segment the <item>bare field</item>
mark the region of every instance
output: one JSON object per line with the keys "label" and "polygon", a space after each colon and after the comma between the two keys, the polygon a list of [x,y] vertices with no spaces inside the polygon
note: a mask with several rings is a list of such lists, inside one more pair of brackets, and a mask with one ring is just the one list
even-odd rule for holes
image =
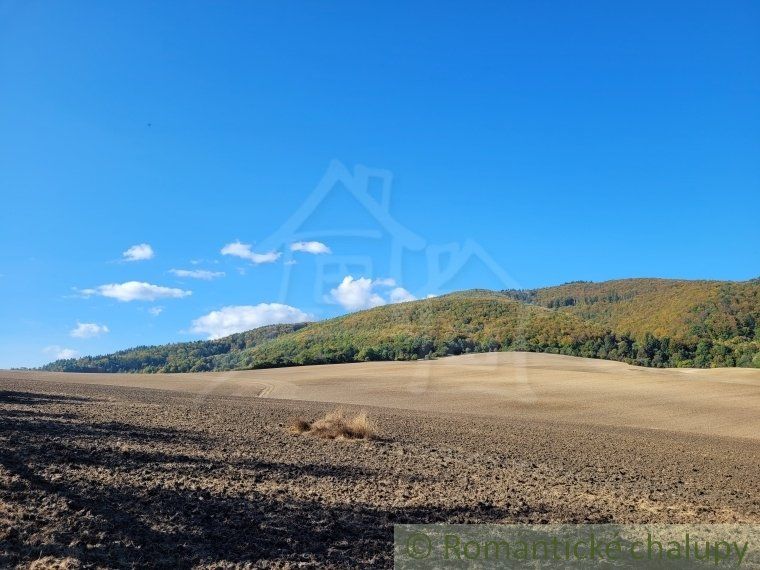
{"label": "bare field", "polygon": [[[0,567],[209,567],[284,567],[325,565],[340,567],[391,567],[392,525],[403,522],[760,522],[760,426],[760,370],[649,370],[609,362],[532,354],[491,354],[449,358],[431,362],[379,363],[188,375],[82,375],[0,372]],[[350,413],[365,409],[380,430],[375,441],[335,441],[288,433],[289,420],[297,415],[312,420],[335,408],[338,401]]]}
{"label": "bare field", "polygon": [[533,353],[486,353],[415,362],[382,362],[285,368],[264,370],[160,375],[2,372],[3,377],[172,390],[196,394],[199,399],[210,395],[247,396],[367,405],[414,410],[645,428],[760,439],[760,369],[660,369],[636,367],[617,362]]}

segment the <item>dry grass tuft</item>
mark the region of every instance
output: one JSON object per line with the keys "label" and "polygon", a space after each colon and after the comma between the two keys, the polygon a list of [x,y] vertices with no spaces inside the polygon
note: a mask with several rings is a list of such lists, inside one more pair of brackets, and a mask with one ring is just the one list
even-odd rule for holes
{"label": "dry grass tuft", "polygon": [[347,417],[342,409],[337,409],[327,414],[323,417],[311,423],[299,417],[291,421],[289,430],[293,433],[308,433],[326,439],[374,439],[376,432],[376,428],[364,411],[352,417]]}
{"label": "dry grass tuft", "polygon": [[311,423],[304,419],[300,417],[290,420],[289,425],[289,432],[299,434],[309,431],[311,427]]}
{"label": "dry grass tuft", "polygon": [[48,556],[35,560],[29,566],[29,570],[79,570],[82,566],[78,559],[70,557],[60,559],[53,556]]}

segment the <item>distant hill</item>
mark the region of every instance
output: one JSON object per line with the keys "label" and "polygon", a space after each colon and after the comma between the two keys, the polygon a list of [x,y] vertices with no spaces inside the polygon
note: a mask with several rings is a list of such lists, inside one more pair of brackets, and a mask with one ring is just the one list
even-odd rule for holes
{"label": "distant hill", "polygon": [[231,369],[237,366],[236,354],[281,335],[295,332],[307,325],[303,324],[291,324],[269,325],[215,340],[199,341],[152,346],[140,346],[106,355],[58,360],[42,367],[42,370],[80,372],[188,372]]}
{"label": "distant hill", "polygon": [[473,352],[515,350],[553,353],[616,360],[644,366],[751,366],[760,367],[760,281],[737,282],[629,279],[599,283],[579,282],[539,289],[501,291],[471,290],[418,301],[383,306],[315,323],[264,327],[218,340],[135,348],[108,355],[56,361],[42,368],[56,371],[169,372],[240,369],[375,360],[409,360]]}

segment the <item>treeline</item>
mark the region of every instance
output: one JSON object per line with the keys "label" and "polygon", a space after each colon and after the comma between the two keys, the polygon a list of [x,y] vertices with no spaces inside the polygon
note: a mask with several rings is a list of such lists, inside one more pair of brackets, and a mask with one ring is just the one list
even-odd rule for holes
{"label": "treeline", "polygon": [[343,342],[314,342],[303,345],[287,342],[261,346],[240,356],[239,368],[259,368],[372,361],[414,360],[481,352],[516,351],[558,354],[571,356],[612,360],[647,367],[760,367],[760,343],[714,343],[708,340],[692,344],[646,335],[644,339],[637,340],[628,335],[609,332],[600,337],[555,339],[548,342],[535,336],[498,339],[494,338],[480,339],[458,335],[448,338],[412,337],[404,336],[386,340],[372,346],[365,346],[347,339]]}
{"label": "treeline", "polygon": [[140,346],[106,355],[58,360],[42,367],[42,370],[68,372],[174,373],[185,372],[196,372],[233,369],[238,367],[240,355],[245,350],[282,335],[294,332],[307,325],[302,324],[271,325],[232,335],[221,339],[152,346]]}
{"label": "treeline", "polygon": [[250,350],[230,350],[226,343],[175,350],[166,355],[164,347],[141,347],[105,356],[60,360],[45,366],[44,370],[72,372],[195,372],[373,361],[414,360],[482,352],[517,351],[558,354],[572,356],[613,360],[646,367],[760,367],[760,343],[715,343],[706,339],[693,344],[647,335],[641,340],[609,332],[600,337],[555,339],[547,341],[536,336],[480,339],[461,335],[441,338],[401,336],[367,346],[348,337],[325,342],[300,343],[291,339],[281,343],[259,345]]}

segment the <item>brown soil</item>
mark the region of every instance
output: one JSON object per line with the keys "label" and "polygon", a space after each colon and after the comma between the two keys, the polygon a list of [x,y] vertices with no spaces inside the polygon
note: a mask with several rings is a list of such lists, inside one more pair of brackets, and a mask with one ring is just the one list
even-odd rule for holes
{"label": "brown soil", "polygon": [[[392,566],[392,524],[403,522],[760,522],[760,442],[757,438],[689,433],[681,424],[676,431],[586,422],[550,419],[541,409],[535,414],[459,414],[362,406],[379,430],[375,440],[328,440],[290,433],[288,421],[296,416],[314,420],[335,408],[334,404],[100,385],[0,372],[0,567],[62,567],[281,567],[323,565],[345,567]],[[342,405],[348,415],[360,411],[360,407]]]}
{"label": "brown soil", "polygon": [[413,362],[378,362],[286,368],[263,370],[181,374],[80,374],[0,371],[0,377],[162,389],[195,393],[199,399],[211,395],[234,395],[380,406],[425,411],[480,415],[516,419],[559,421],[617,427],[625,426],[679,431],[683,433],[760,438],[760,369],[661,369],[637,367],[616,362],[537,353],[487,353]]}

